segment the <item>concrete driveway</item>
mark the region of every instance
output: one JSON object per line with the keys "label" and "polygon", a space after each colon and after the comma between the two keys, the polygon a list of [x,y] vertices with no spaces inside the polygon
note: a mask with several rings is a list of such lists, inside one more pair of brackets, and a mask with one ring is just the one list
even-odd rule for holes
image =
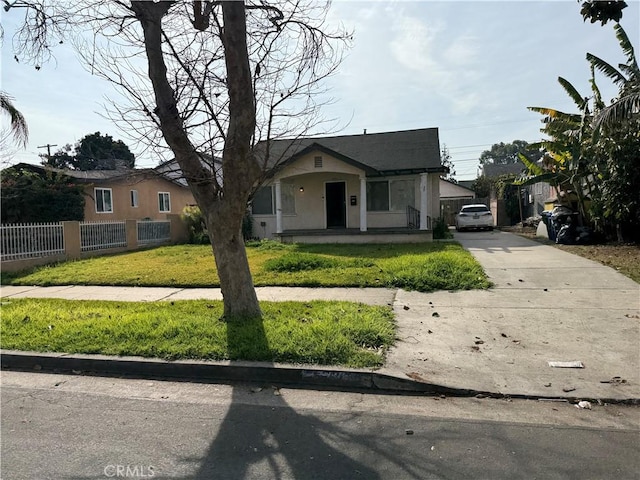
{"label": "concrete driveway", "polygon": [[[575,255],[508,233],[496,231],[455,233],[455,237],[483,266],[495,287],[487,291],[436,292],[431,294],[399,291],[395,303],[401,342],[390,354],[384,371],[449,386],[512,394],[619,399],[640,398],[640,285],[609,268]],[[581,361],[585,368],[551,368],[548,361]]]}

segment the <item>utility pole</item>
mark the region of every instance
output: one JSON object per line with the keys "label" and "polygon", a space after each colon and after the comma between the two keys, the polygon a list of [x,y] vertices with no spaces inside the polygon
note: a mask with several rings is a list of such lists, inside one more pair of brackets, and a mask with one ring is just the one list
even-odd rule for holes
{"label": "utility pole", "polygon": [[48,144],[41,146],[37,146],[37,148],[47,148],[47,160],[49,160],[50,162],[51,156],[51,147],[54,147],[58,145],[56,144]]}

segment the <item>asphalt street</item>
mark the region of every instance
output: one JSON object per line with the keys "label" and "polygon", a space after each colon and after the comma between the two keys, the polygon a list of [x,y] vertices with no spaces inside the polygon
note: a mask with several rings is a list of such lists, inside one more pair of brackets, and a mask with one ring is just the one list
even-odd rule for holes
{"label": "asphalt street", "polygon": [[2,478],[9,480],[32,479],[102,479],[107,478],[230,479],[525,479],[636,479],[640,469],[638,407],[594,404],[591,409],[580,409],[569,403],[520,400],[395,396],[281,389],[266,385],[241,385],[231,386],[32,373],[2,372]]}

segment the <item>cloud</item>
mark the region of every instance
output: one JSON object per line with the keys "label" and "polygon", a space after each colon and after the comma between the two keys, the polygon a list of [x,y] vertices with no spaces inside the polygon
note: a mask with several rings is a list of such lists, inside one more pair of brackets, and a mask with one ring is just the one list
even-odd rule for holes
{"label": "cloud", "polygon": [[428,22],[416,16],[410,16],[401,11],[393,11],[393,39],[389,45],[393,58],[406,70],[405,82],[418,86],[426,94],[439,96],[445,99],[451,108],[453,114],[466,114],[482,103],[482,95],[477,93],[478,80],[483,76],[478,64],[478,49],[475,43],[476,39],[470,35],[462,35],[455,38],[443,20]]}

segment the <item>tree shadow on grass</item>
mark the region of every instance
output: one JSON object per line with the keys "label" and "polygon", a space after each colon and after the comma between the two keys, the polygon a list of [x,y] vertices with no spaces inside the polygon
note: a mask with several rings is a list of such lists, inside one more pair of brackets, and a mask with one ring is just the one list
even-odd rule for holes
{"label": "tree shadow on grass", "polygon": [[[251,405],[246,403],[246,386],[234,386],[231,404],[217,433],[199,467],[193,479],[244,479],[263,478],[267,479],[350,478],[375,479],[380,477],[376,472],[337,449],[328,439],[340,437],[340,443],[351,442],[350,438],[345,439],[343,432],[313,416],[302,415],[289,406],[277,390],[273,390],[274,396],[270,405]],[[242,353],[246,347],[246,341],[240,341],[244,328],[240,323],[228,322],[227,327],[227,338],[230,358],[242,358]],[[255,343],[251,348],[255,351],[269,352],[269,346],[261,320],[245,320],[256,323],[252,327]],[[358,438],[353,438],[354,443],[358,442]]]}

